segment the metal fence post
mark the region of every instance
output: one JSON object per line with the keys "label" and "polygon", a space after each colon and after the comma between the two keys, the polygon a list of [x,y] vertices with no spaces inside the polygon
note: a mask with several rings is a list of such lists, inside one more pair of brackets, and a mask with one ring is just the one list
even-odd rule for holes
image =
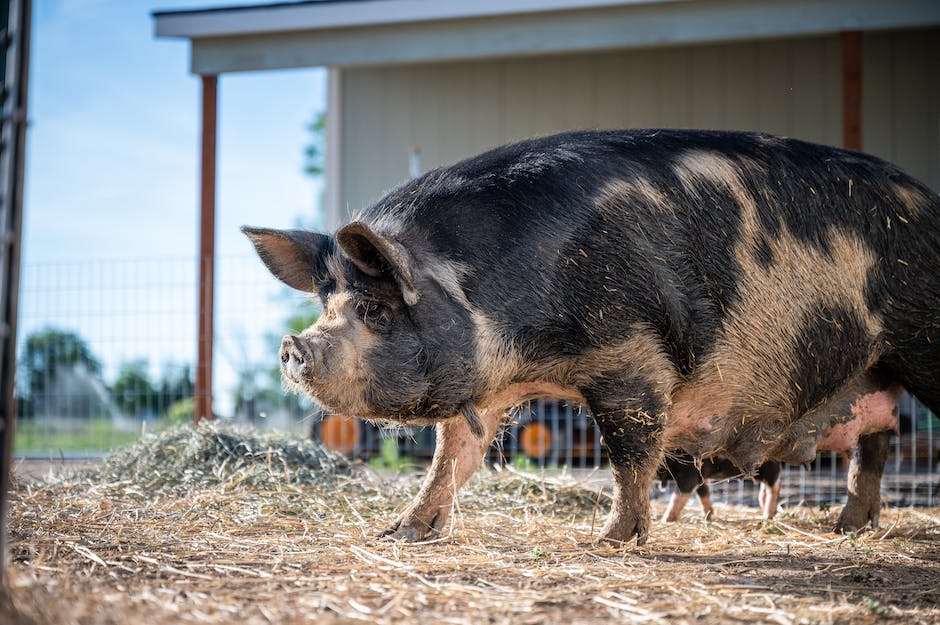
{"label": "metal fence post", "polygon": [[28,82],[31,0],[8,0],[0,6],[0,38],[0,62],[2,66],[2,113],[0,131],[0,242],[2,249],[0,256],[0,294],[2,298],[0,326],[0,403],[0,428],[2,432],[2,446],[0,450],[0,591],[8,588],[7,522],[8,502],[16,412],[14,393],[14,374],[16,359],[16,331],[17,323],[24,167]]}

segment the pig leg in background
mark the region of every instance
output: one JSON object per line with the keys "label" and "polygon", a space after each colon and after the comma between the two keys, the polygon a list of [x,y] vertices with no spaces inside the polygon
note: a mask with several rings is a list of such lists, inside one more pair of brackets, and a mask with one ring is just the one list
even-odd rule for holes
{"label": "pig leg in background", "polygon": [[662,518],[662,522],[673,522],[677,521],[681,513],[688,501],[691,497],[692,493],[683,491],[677,488],[672,493],[666,510]]}
{"label": "pig leg in background", "polygon": [[710,496],[710,488],[708,479],[703,479],[703,481],[696,490],[696,494],[702,508],[703,517],[706,521],[710,520],[713,514],[713,507]]}
{"label": "pig leg in background", "polygon": [[658,474],[665,479],[673,479],[676,484],[676,489],[672,494],[666,511],[662,519],[663,522],[676,522],[693,492],[696,493],[702,505],[706,519],[712,512],[709,489],[707,483],[689,455],[687,463],[684,456],[680,458],[667,458],[663,467]]}
{"label": "pig leg in background", "polygon": [[760,483],[758,499],[762,514],[763,519],[770,519],[774,517],[777,511],[779,496],[781,485],[781,467],[779,463],[774,461],[770,461],[763,464],[758,468],[757,477]]}
{"label": "pig leg in background", "polygon": [[413,501],[399,516],[391,527],[381,533],[379,537],[408,542],[417,542],[440,532],[449,517],[456,493],[481,465],[485,454],[495,437],[505,412],[500,410],[481,411],[480,416],[485,428],[484,440],[473,434],[466,419],[458,416],[436,424],[436,445],[431,465],[422,487]]}
{"label": "pig leg in background", "polygon": [[614,491],[611,511],[600,536],[601,541],[620,547],[636,535],[638,546],[646,542],[650,525],[650,509],[649,492],[664,455],[663,434],[665,422],[665,401],[657,397],[648,385],[639,376],[619,375],[599,377],[583,394],[606,443],[614,479]]}
{"label": "pig leg in background", "polygon": [[883,471],[889,451],[890,430],[861,436],[851,461],[848,478],[848,498],[835,527],[836,532],[842,533],[860,530],[870,522],[873,529],[877,529],[880,509],[880,487]]}
{"label": "pig leg in background", "polygon": [[[684,506],[694,491],[699,499],[705,519],[709,520],[714,512],[710,497],[709,477],[732,478],[741,477],[741,471],[727,459],[718,457],[705,460],[697,466],[691,456],[683,452],[675,451],[666,459],[658,474],[664,481],[671,479],[676,482],[677,492],[672,495],[666,512],[662,520],[666,522],[677,521]],[[781,483],[780,463],[772,460],[759,465],[755,478],[760,482],[759,501],[763,518],[772,518],[776,512]]]}

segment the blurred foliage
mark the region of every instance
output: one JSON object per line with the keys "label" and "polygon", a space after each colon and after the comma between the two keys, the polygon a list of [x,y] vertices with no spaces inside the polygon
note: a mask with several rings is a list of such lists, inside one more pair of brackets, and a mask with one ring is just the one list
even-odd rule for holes
{"label": "blurred foliage", "polygon": [[376,456],[370,459],[368,463],[370,467],[377,471],[383,472],[387,471],[396,472],[415,466],[414,460],[401,454],[399,448],[400,442],[398,438],[390,436],[381,439],[380,453]]}
{"label": "blurred foliage", "polygon": [[192,396],[194,391],[191,367],[187,364],[180,367],[169,368],[158,381],[151,380],[147,360],[141,359],[122,364],[116,381],[109,390],[116,405],[124,415],[138,417],[158,417],[166,415],[170,407],[180,400]]}
{"label": "blurred foliage", "polygon": [[155,394],[153,385],[149,378],[148,368],[146,360],[135,360],[122,366],[117,379],[111,389],[112,396],[116,404],[123,414],[130,415],[136,415],[145,411],[149,405],[153,405]]}
{"label": "blurred foliage", "polygon": [[24,349],[19,362],[19,374],[26,383],[26,395],[33,398],[50,388],[57,373],[67,367],[83,366],[91,375],[99,376],[101,372],[101,362],[93,355],[84,339],[74,332],[55,328],[47,328],[29,335],[26,339]]}
{"label": "blurred foliage", "polygon": [[326,115],[325,111],[315,113],[313,121],[306,127],[311,135],[310,142],[305,148],[304,153],[305,159],[304,172],[311,177],[317,177],[322,175],[325,169]]}
{"label": "blurred foliage", "polygon": [[[18,390],[18,415],[21,420],[39,417],[87,417],[87,406],[96,401],[110,406],[91,415],[92,420],[107,416],[126,416],[140,418],[161,418],[174,402],[193,395],[194,388],[192,368],[189,364],[169,366],[157,379],[152,378],[148,360],[140,359],[121,364],[114,383],[108,386],[102,379],[102,363],[92,352],[84,338],[72,331],[54,328],[47,328],[27,335],[18,365],[18,375],[23,382]],[[88,432],[100,429],[101,425],[89,425]]]}
{"label": "blurred foliage", "polygon": [[319,311],[301,311],[287,318],[285,322],[286,331],[292,334],[300,334],[302,331],[311,326],[316,322],[319,316]]}
{"label": "blurred foliage", "polygon": [[166,413],[166,423],[173,425],[184,423],[191,423],[194,415],[194,398],[190,396],[178,400],[169,406]]}

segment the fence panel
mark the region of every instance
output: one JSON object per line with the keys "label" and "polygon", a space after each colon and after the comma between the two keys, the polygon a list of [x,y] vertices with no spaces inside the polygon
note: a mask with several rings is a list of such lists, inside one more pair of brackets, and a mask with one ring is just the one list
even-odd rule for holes
{"label": "fence panel", "polygon": [[[565,469],[582,473],[604,467],[607,462],[606,452],[589,413],[581,407],[564,403],[538,400],[514,410],[488,456],[488,462],[495,464],[508,464],[527,469]],[[900,436],[893,436],[882,482],[882,496],[889,505],[934,506],[940,501],[940,421],[913,397],[906,394],[902,397],[900,415]],[[845,503],[849,458],[830,452],[822,452],[809,467],[783,466],[781,476],[781,501],[783,505],[825,505]],[[359,421],[342,445],[322,434],[318,420],[314,420],[314,435],[330,447],[366,460],[380,457],[387,452],[382,442],[391,439],[400,463],[421,463],[430,458],[434,449],[434,430],[391,429],[386,431]],[[757,501],[758,483],[745,479],[713,480],[711,487],[713,500],[752,505]],[[653,495],[665,498],[674,487],[663,484]]]}
{"label": "fence panel", "polygon": [[[16,455],[46,458],[94,456],[136,439],[144,429],[191,419],[196,337],[196,267],[194,258],[42,264],[24,267],[22,278],[17,377],[18,419]],[[309,427],[301,421],[312,412],[312,407],[286,397],[277,378],[276,346],[288,316],[314,310],[303,298],[286,295],[253,257],[224,258],[218,263],[214,394],[216,410],[221,417],[302,430]]]}
{"label": "fence panel", "polygon": [[25,266],[22,277],[17,371],[18,419],[16,450],[18,455],[67,456],[97,454],[136,438],[148,422],[165,415],[174,403],[191,395],[190,377],[194,336],[194,262],[186,259],[160,259],[146,261],[58,263]]}

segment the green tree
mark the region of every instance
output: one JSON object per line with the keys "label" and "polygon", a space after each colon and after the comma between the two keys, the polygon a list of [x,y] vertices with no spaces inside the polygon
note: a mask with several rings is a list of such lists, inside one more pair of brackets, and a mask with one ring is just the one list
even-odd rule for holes
{"label": "green tree", "polygon": [[305,147],[305,157],[304,172],[311,177],[318,177],[324,173],[325,161],[325,156],[326,112],[322,111],[314,114],[314,120],[307,126],[307,130],[311,133],[310,143]]}
{"label": "green tree", "polygon": [[172,403],[167,409],[166,414],[166,419],[171,425],[175,425],[185,423],[192,423],[194,414],[194,398],[190,396]]}
{"label": "green tree", "polygon": [[182,400],[193,396],[193,384],[192,367],[187,365],[167,367],[159,380],[152,380],[150,376],[150,366],[145,359],[123,363],[117,377],[110,389],[114,402],[123,414],[136,417],[157,416],[165,416],[172,405]]}
{"label": "green tree", "polygon": [[20,362],[20,367],[26,388],[26,394],[34,402],[51,388],[57,372],[82,365],[91,375],[99,376],[101,372],[101,363],[91,352],[85,340],[74,332],[55,328],[47,328],[27,336]]}
{"label": "green tree", "polygon": [[151,380],[148,361],[141,359],[123,364],[114,383],[109,389],[115,403],[123,414],[137,417],[166,416],[174,404],[193,396],[194,388],[191,366],[187,364],[180,366],[168,366],[159,380]]}
{"label": "green tree", "polygon": [[192,366],[188,364],[167,367],[158,383],[154,384],[154,391],[157,396],[156,403],[156,412],[161,415],[167,413],[174,404],[181,401],[194,396],[194,386]]}
{"label": "green tree", "polygon": [[122,413],[129,416],[144,416],[156,414],[158,409],[157,402],[158,396],[149,376],[147,360],[136,360],[122,365],[117,378],[110,390],[113,400]]}

